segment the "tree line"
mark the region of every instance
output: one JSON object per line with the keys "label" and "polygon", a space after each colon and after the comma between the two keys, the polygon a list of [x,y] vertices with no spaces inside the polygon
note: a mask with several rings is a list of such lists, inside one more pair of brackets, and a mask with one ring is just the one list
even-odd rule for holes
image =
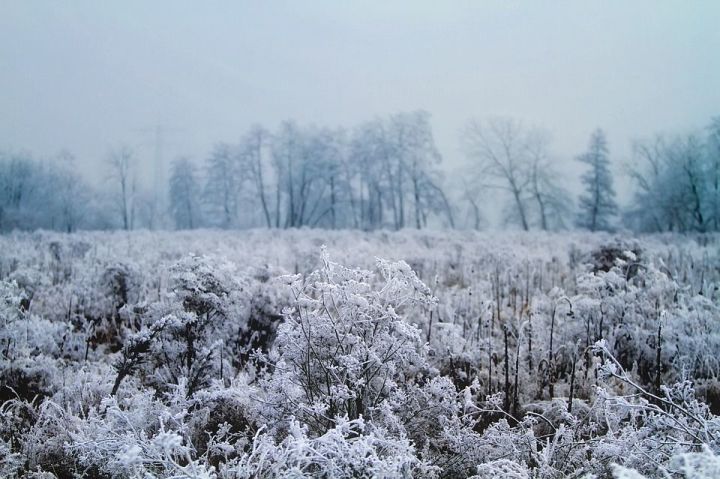
{"label": "tree line", "polygon": [[172,216],[177,228],[186,228],[208,225],[226,228],[254,226],[281,228],[304,227],[377,229],[382,228],[426,227],[430,216],[437,216],[449,226],[454,227],[453,211],[442,188],[441,157],[434,142],[429,115],[425,111],[399,114],[365,123],[350,134],[344,130],[300,126],[293,122],[284,122],[274,133],[260,126],[254,126],[235,144],[217,144],[200,172],[188,159],[180,159],[172,163],[169,192]]}
{"label": "tree line", "polygon": [[601,128],[591,133],[587,149],[575,157],[582,168],[581,193],[574,201],[551,148],[547,133],[510,118],[468,121],[461,134],[464,165],[450,174],[443,167],[443,158],[435,143],[429,113],[417,110],[368,121],[350,130],[304,126],[288,120],[273,131],[256,124],[233,143],[218,143],[200,165],[187,157],[175,158],[170,167],[167,191],[160,199],[139,182],[138,156],[126,145],[111,150],[104,162],[106,181],[100,189],[89,184],[78,171],[71,154],[64,152],[52,161],[38,161],[26,153],[0,152],[0,231],[43,229],[74,231],[79,229],[236,228],[263,227],[273,228],[390,229],[437,227],[483,229],[487,207],[502,208],[503,223],[526,230],[587,229],[593,231],[626,228],[644,232],[683,231],[718,231],[720,227],[720,117],[713,120],[705,130],[687,135],[659,135],[651,141],[635,142],[633,162],[624,166],[635,187],[631,203],[622,208],[618,205],[613,182],[611,149]]}

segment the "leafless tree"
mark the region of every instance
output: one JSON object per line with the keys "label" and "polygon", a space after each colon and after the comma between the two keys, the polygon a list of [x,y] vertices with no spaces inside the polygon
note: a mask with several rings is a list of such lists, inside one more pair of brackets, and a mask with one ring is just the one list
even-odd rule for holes
{"label": "leafless tree", "polygon": [[529,230],[530,224],[528,209],[528,190],[531,183],[530,171],[531,167],[527,150],[527,142],[526,133],[520,122],[506,118],[495,118],[485,122],[474,120],[468,122],[463,132],[463,141],[465,153],[474,166],[475,174],[471,181],[488,188],[505,190],[511,195],[513,203],[513,210],[523,230]]}
{"label": "leafless tree", "polygon": [[57,165],[52,175],[54,194],[61,224],[57,226],[69,233],[76,230],[84,214],[85,206],[88,192],[84,183],[76,172],[75,158],[68,151],[63,151],[58,156],[57,161]]}
{"label": "leafless tree", "polygon": [[255,124],[241,140],[240,149],[240,153],[243,158],[243,163],[247,168],[252,180],[256,193],[261,205],[265,222],[268,228],[272,227],[271,213],[266,191],[267,174],[267,170],[265,158],[266,156],[265,152],[270,143],[270,133],[261,126]]}
{"label": "leafless tree", "polygon": [[217,144],[206,163],[206,178],[203,195],[213,223],[224,228],[235,227],[238,218],[239,196],[242,180],[240,176],[238,156],[235,148],[228,144]]}
{"label": "leafless tree", "polygon": [[133,151],[127,146],[123,145],[111,151],[107,161],[110,168],[110,173],[109,180],[113,182],[118,189],[117,196],[118,209],[122,220],[123,229],[130,230],[134,229],[135,203],[135,197],[137,189],[137,180],[135,172],[135,163]]}
{"label": "leafless tree", "polygon": [[473,229],[480,230],[483,222],[483,216],[481,204],[484,189],[477,182],[468,179],[466,174],[460,174],[463,176],[462,180],[462,199],[468,203],[469,207],[469,216],[471,216],[472,220]]}
{"label": "leafless tree", "polygon": [[359,225],[364,229],[372,229],[383,226],[384,220],[384,209],[390,207],[393,213],[393,226],[396,226],[397,208],[394,195],[386,194],[390,187],[394,183],[392,173],[387,160],[389,154],[385,128],[381,120],[377,119],[362,125],[354,131],[349,149],[350,167],[350,176],[356,179],[358,194]]}
{"label": "leafless tree", "polygon": [[[442,158],[435,144],[430,121],[430,115],[423,110],[392,115],[387,119],[376,119],[356,129],[349,144],[348,156],[356,168],[357,187],[359,199],[360,224],[366,229],[388,226],[398,230],[410,225],[420,228],[426,226],[429,215],[435,214],[445,218],[450,226],[454,226],[453,210],[441,186],[440,166]],[[353,210],[355,201],[352,196]]]}
{"label": "leafless tree", "polygon": [[707,219],[712,222],[712,229],[715,231],[720,231],[720,117],[714,117],[708,128],[707,154],[708,164],[708,168],[707,175],[709,183],[710,207],[710,218]]}
{"label": "leafless tree", "polygon": [[670,138],[659,136],[650,142],[638,142],[635,146],[636,162],[629,170],[637,188],[634,204],[627,217],[633,227],[641,230],[658,231],[696,231],[703,232],[713,229],[714,186],[713,160],[706,150],[705,145],[697,135],[689,135],[685,137]]}
{"label": "leafless tree", "polygon": [[571,202],[569,194],[561,184],[561,176],[553,165],[553,161],[549,151],[549,139],[547,135],[539,131],[534,131],[529,134],[527,141],[527,150],[530,161],[530,193],[534,203],[538,226],[544,231],[566,227],[565,219],[571,215]]}

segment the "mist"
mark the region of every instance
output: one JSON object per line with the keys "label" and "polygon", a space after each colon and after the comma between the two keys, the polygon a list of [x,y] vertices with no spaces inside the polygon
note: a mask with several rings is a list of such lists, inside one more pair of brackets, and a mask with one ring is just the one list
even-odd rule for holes
{"label": "mist", "polygon": [[0,478],[194,478],[201,479],[516,478],[700,479],[720,476],[720,2],[637,0],[276,1],[0,0]]}
{"label": "mist", "polygon": [[[224,2],[205,9],[192,2],[76,2],[62,5],[53,1],[6,2],[0,20],[0,150],[14,154],[21,152],[44,162],[54,162],[61,151],[74,156],[73,169],[94,188],[108,190],[108,158],[120,147],[132,148],[138,184],[152,196],[166,197],[171,163],[179,157],[189,158],[202,172],[217,143],[236,143],[255,123],[275,132],[286,119],[308,127],[352,130],[367,121],[420,110],[428,112],[437,151],[441,156],[442,187],[455,204],[462,195],[458,180],[468,165],[461,135],[470,119],[512,118],[528,129],[542,130],[549,139],[551,163],[563,176],[563,185],[574,199],[583,190],[579,178],[584,169],[574,159],[586,150],[591,133],[601,127],[607,136],[618,201],[627,205],[635,193],[628,169],[637,163],[632,144],[659,134],[682,135],[704,130],[720,109],[720,63],[717,59],[720,37],[716,24],[720,9],[716,2],[673,3],[641,2],[554,2],[550,5],[515,2],[392,2],[275,2],[271,3]],[[504,200],[485,202],[485,227],[504,227]]]}

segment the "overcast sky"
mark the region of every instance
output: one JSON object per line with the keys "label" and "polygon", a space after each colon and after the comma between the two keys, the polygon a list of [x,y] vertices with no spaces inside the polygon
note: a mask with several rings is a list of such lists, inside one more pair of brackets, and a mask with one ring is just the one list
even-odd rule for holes
{"label": "overcast sky", "polygon": [[0,0],[0,149],[26,149],[41,157],[65,148],[73,152],[92,177],[112,146],[123,142],[136,146],[146,160],[152,156],[152,137],[147,130],[161,124],[167,131],[163,154],[169,158],[184,152],[200,160],[216,141],[233,141],[255,121],[272,128],[287,117],[321,126],[352,125],[379,115],[422,108],[431,112],[438,145],[449,164],[460,157],[458,134],[467,118],[509,115],[551,130],[559,158],[569,159],[584,148],[592,128],[604,127],[617,162],[628,160],[630,140],[660,131],[681,131],[702,126],[720,110],[720,1],[431,1],[259,1],[255,2],[105,1],[68,1]]}

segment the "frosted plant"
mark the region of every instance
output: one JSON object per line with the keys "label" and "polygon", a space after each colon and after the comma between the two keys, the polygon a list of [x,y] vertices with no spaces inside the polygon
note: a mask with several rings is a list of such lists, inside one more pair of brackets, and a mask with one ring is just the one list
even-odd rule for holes
{"label": "frosted plant", "polygon": [[324,249],[321,269],[304,278],[297,276],[284,278],[294,292],[296,304],[285,313],[285,321],[279,328],[275,347],[269,356],[275,370],[268,382],[268,401],[279,406],[280,418],[295,415],[311,426],[312,431],[321,433],[333,426],[336,416],[347,416],[350,420],[366,417],[395,389],[417,380],[427,374],[429,366],[425,358],[425,348],[419,330],[404,320],[399,314],[406,306],[415,303],[433,304],[434,300],[428,289],[404,262],[393,263],[377,260],[382,279],[378,287],[372,287],[373,275],[370,271],[348,269],[330,261]]}
{"label": "frosted plant", "polygon": [[279,444],[275,444],[271,435],[259,433],[255,438],[251,451],[221,471],[221,477],[245,478],[260,477],[296,477],[357,478],[409,478],[418,473],[425,475],[432,473],[433,469],[419,461],[411,444],[405,439],[396,439],[385,436],[384,431],[371,427],[361,417],[350,421],[345,417],[338,417],[333,427],[318,437],[309,434],[307,427],[293,419],[289,423],[287,436]]}

